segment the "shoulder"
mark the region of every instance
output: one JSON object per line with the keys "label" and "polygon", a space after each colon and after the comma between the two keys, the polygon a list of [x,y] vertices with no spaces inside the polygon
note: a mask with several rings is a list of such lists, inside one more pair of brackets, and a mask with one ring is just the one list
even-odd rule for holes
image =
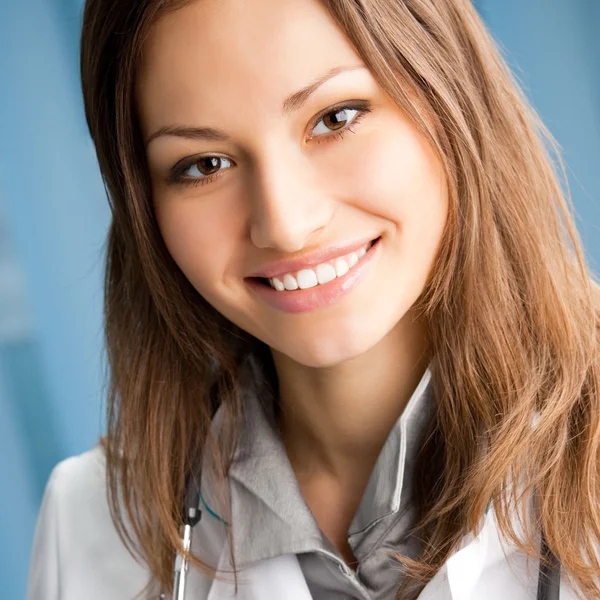
{"label": "shoulder", "polygon": [[46,487],[46,494],[54,497],[58,496],[65,502],[77,504],[81,501],[91,500],[95,503],[98,499],[98,494],[106,494],[106,484],[105,480],[106,468],[105,454],[101,447],[99,445],[79,455],[67,458],[57,464],[52,471]]}
{"label": "shoulder", "polygon": [[139,593],[149,580],[149,572],[145,566],[138,563],[122,543],[111,517],[107,499],[105,455],[101,447],[97,446],[86,452],[63,460],[54,467],[47,483],[37,523],[30,564],[27,600],[68,600],[85,597],[94,600],[102,598],[130,598]]}
{"label": "shoulder", "polygon": [[61,536],[61,553],[67,553],[72,549],[69,545],[71,533],[79,538],[81,546],[87,546],[112,537],[113,526],[108,504],[106,482],[106,465],[104,452],[99,445],[92,449],[79,455],[67,458],[56,465],[49,478],[45,491],[39,519],[47,521],[46,526],[52,526]]}

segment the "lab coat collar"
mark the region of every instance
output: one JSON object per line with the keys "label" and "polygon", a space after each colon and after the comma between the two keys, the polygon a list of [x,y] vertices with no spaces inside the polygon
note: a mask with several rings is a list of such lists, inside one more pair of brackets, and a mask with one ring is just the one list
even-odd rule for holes
{"label": "lab coat collar", "polygon": [[497,525],[492,507],[481,519],[477,533],[470,532],[463,537],[457,549],[424,588],[419,596],[419,600],[475,600],[474,591],[484,573],[484,568],[489,558],[488,550],[497,531]]}

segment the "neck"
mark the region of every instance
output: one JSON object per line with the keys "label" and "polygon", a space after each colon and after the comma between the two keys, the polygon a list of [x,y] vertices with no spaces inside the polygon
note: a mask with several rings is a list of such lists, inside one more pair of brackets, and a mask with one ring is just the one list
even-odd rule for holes
{"label": "neck", "polygon": [[406,315],[387,336],[367,352],[342,363],[322,368],[306,367],[273,350],[273,358],[279,382],[279,409],[278,417],[281,434],[291,464],[300,482],[318,479],[327,479],[348,487],[357,488],[365,485],[384,444],[423,375],[430,361],[425,329],[422,324],[410,320],[411,315]]}

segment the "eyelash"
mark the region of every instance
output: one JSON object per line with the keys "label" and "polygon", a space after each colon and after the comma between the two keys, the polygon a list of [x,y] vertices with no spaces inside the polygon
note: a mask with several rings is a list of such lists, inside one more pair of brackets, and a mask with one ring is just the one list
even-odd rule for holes
{"label": "eyelash", "polygon": [[[311,136],[310,140],[317,140],[318,144],[331,142],[337,139],[342,139],[347,132],[355,132],[353,127],[357,125],[367,113],[373,112],[369,102],[343,104],[329,109],[315,120],[311,130],[326,116],[348,110],[356,110],[357,112],[350,124],[337,131],[333,131],[327,134]],[[190,178],[183,175],[188,169],[204,158],[223,158],[225,157],[209,156],[197,157],[189,160],[185,160],[173,167],[167,181],[171,185],[196,186],[208,184],[221,176],[223,168],[216,173],[202,177],[198,177]]]}

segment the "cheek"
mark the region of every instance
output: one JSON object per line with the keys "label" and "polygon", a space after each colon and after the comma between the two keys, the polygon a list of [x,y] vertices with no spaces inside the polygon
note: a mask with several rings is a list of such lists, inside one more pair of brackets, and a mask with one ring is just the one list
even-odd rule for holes
{"label": "cheek", "polygon": [[360,199],[361,208],[390,221],[405,230],[403,234],[414,235],[422,235],[428,232],[437,234],[440,224],[445,223],[447,208],[447,195],[445,177],[442,164],[437,155],[424,138],[407,123],[401,122],[387,128],[383,127],[379,129],[380,134],[372,136],[362,154],[363,160],[355,160],[350,176],[349,184],[355,198]]}
{"label": "cheek", "polygon": [[237,238],[236,233],[238,225],[231,217],[237,214],[224,200],[218,210],[207,206],[205,197],[201,199],[183,195],[169,202],[167,198],[156,207],[156,214],[161,234],[171,255],[182,271],[199,292],[217,281],[217,274],[222,274],[227,265],[228,259],[233,249],[229,247]]}

